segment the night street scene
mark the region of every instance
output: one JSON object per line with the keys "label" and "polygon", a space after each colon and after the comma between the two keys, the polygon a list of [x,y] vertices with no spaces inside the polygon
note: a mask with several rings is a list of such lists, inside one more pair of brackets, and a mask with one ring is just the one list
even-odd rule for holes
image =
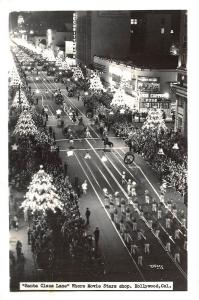
{"label": "night street scene", "polygon": [[38,284],[37,290],[48,290],[50,283],[67,283],[69,288],[63,287],[64,291],[77,289],[84,290],[82,283],[88,288],[98,290],[117,290],[114,285],[121,282],[120,290],[156,290],[187,291],[187,93],[187,10],[115,10],[83,11],[12,11],[9,16],[8,131],[9,179],[9,242],[10,292],[23,291],[22,282],[33,292],[32,283]]}

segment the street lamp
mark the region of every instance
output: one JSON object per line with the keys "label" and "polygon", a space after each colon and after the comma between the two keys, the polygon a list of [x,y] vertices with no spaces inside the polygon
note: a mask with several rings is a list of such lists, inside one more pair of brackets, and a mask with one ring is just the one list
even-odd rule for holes
{"label": "street lamp", "polygon": [[162,148],[159,148],[158,153],[158,155],[165,155],[165,154]]}
{"label": "street lamp", "polygon": [[179,148],[178,143],[174,143],[174,144],[172,148],[174,150],[179,150]]}

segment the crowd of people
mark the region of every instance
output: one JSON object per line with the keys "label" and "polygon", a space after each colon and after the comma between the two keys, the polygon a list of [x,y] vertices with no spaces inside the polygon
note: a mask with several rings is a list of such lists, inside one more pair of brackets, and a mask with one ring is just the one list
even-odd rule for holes
{"label": "crowd of people", "polygon": [[[58,194],[63,204],[63,210],[57,208],[55,213],[48,211],[46,215],[36,212],[32,214],[24,215],[25,222],[28,222],[29,226],[27,232],[28,243],[32,250],[35,260],[37,268],[42,269],[48,274],[48,271],[55,272],[57,267],[67,270],[67,267],[73,273],[75,268],[85,272],[92,273],[94,278],[97,273],[100,277],[103,273],[103,261],[100,247],[98,247],[99,235],[99,228],[92,234],[87,234],[88,219],[84,220],[80,214],[78,203],[81,193],[75,191],[69,179],[66,175],[66,171],[59,156],[59,147],[57,147],[55,140],[55,134],[51,127],[46,128],[47,117],[45,111],[35,110],[32,109],[35,123],[40,129],[40,140],[33,137],[17,138],[12,134],[15,124],[10,125],[10,145],[9,149],[10,153],[10,166],[9,181],[12,188],[18,191],[26,189],[30,182],[31,178],[38,168],[38,165],[43,164],[45,171],[52,176]],[[16,251],[17,257],[23,255],[21,241],[18,241]],[[24,93],[31,92],[26,83],[23,88]],[[84,182],[81,188],[85,191],[86,182]],[[11,227],[16,228],[19,226],[13,223],[12,222]],[[85,134],[88,135],[88,128],[85,128]],[[44,141],[44,135],[48,137]],[[16,145],[15,150],[12,144]],[[61,261],[62,266],[58,265]],[[12,252],[11,258],[14,257]],[[17,66],[21,65],[18,62]],[[12,266],[14,269],[14,262]]]}
{"label": "crowd of people", "polygon": [[[185,140],[179,132],[174,132],[173,130],[169,130],[157,135],[156,132],[145,130],[138,128],[131,124],[126,122],[124,123],[115,123],[112,128],[114,129],[116,135],[124,139],[131,150],[143,156],[151,165],[155,172],[157,172],[159,177],[161,180],[165,179],[172,186],[183,195],[187,188],[187,149]],[[179,149],[173,149],[174,143],[177,143]],[[162,155],[158,154],[158,150],[161,148],[163,151]]]}
{"label": "crowd of people", "polygon": [[[126,172],[124,171],[121,176],[121,183],[125,189],[128,195],[127,199],[121,197],[119,192],[115,192],[114,194],[110,194],[106,188],[103,189],[105,206],[109,212],[113,221],[120,232],[131,254],[137,262],[139,266],[149,267],[153,262],[155,256],[157,262],[157,243],[156,238],[164,247],[164,251],[169,252],[172,256],[174,261],[186,269],[186,265],[185,261],[187,247],[186,230],[186,219],[185,212],[174,204],[172,200],[165,201],[164,197],[165,189],[162,187],[162,197],[160,200],[153,197],[149,191],[145,190],[144,194],[141,194],[139,190],[139,186],[135,179],[127,178]],[[160,264],[163,251],[161,245],[159,250]]]}

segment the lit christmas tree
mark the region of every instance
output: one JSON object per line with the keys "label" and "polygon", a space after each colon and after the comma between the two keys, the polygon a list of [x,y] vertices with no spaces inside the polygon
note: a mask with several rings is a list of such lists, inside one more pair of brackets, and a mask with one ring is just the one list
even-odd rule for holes
{"label": "lit christmas tree", "polygon": [[125,93],[123,87],[120,86],[116,91],[113,97],[111,104],[113,106],[121,106],[125,104],[124,101]]}
{"label": "lit christmas tree", "polygon": [[142,127],[142,129],[154,130],[158,132],[156,133],[160,133],[162,130],[165,131],[167,130],[167,128],[165,124],[165,122],[162,116],[162,111],[159,109],[153,109],[149,110],[147,118]]}
{"label": "lit christmas tree", "polygon": [[65,70],[69,70],[70,68],[70,67],[67,61],[63,61],[65,62],[62,62],[62,68]]}
{"label": "lit christmas tree", "polygon": [[62,67],[62,59],[59,57],[57,57],[56,60],[55,65],[59,67]]}
{"label": "lit christmas tree", "polygon": [[89,89],[94,92],[99,92],[103,90],[104,90],[104,88],[101,81],[99,76],[95,73],[93,73],[92,77],[90,79],[90,85]]}
{"label": "lit christmas tree", "polygon": [[56,60],[53,52],[52,49],[45,49],[43,52],[43,58],[45,58],[49,61],[55,61]]}
{"label": "lit christmas tree", "polygon": [[73,78],[77,80],[80,79],[84,79],[84,77],[81,69],[78,65],[77,67],[74,67],[73,70]]}
{"label": "lit christmas tree", "polygon": [[13,101],[12,106],[14,108],[21,108],[22,110],[26,109],[26,110],[30,108],[30,106],[26,97],[23,91],[20,91],[20,99],[19,96],[19,91],[17,91]]}
{"label": "lit christmas tree", "polygon": [[14,130],[13,135],[20,136],[18,137],[23,137],[36,136],[36,135],[38,132],[34,122],[32,118],[31,113],[26,110],[24,110],[20,115]]}
{"label": "lit christmas tree", "polygon": [[11,86],[18,86],[20,84],[21,86],[22,82],[18,73],[17,70],[15,71],[13,71],[11,76],[10,85]]}
{"label": "lit christmas tree", "polygon": [[33,213],[38,212],[42,213],[42,215],[47,213],[47,211],[49,211],[56,212],[56,208],[61,209],[63,208],[63,203],[62,203],[55,187],[52,182],[53,182],[52,177],[45,172],[44,173],[43,166],[40,166],[40,170],[35,174],[33,175],[32,180],[28,188],[28,191],[25,196],[25,200],[24,200],[21,205],[21,209],[22,207],[25,215],[29,210]]}

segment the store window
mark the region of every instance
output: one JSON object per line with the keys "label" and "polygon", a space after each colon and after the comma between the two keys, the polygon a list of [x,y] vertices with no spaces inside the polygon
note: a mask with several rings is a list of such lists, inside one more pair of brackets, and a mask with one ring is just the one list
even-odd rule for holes
{"label": "store window", "polygon": [[137,19],[131,19],[131,25],[137,25],[138,21]]}

